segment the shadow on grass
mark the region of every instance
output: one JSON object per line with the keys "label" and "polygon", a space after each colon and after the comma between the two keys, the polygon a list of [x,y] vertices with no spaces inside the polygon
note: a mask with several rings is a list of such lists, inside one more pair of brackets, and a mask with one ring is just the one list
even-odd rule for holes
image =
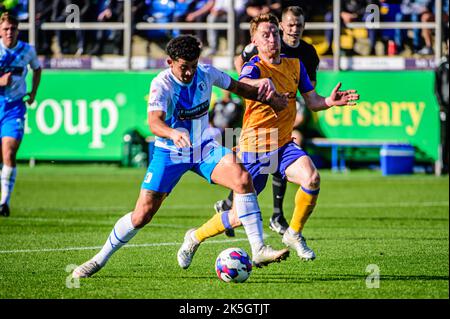
{"label": "shadow on grass", "polygon": [[[250,284],[286,283],[294,284],[299,283],[327,282],[338,281],[365,281],[367,277],[367,274],[350,274],[306,276],[302,277],[297,276],[295,277],[291,274],[252,274],[251,279],[247,282]],[[218,278],[212,274],[210,275],[203,275],[185,274],[182,279],[178,276],[162,276],[150,273],[144,274],[139,272],[137,273],[130,273],[125,276],[117,275],[109,275],[101,276],[105,279],[116,279],[123,278],[129,280],[135,279],[146,280],[147,277],[150,280],[168,280],[170,279],[184,281],[188,282],[192,280],[198,281],[198,280],[202,281],[214,279]],[[380,281],[448,281],[448,276],[430,275],[380,275]]]}
{"label": "shadow on grass", "polygon": [[[355,274],[345,274],[335,275],[319,276],[297,277],[292,277],[292,275],[280,274],[267,274],[269,275],[259,276],[254,275],[249,283],[250,284],[258,284],[279,283],[300,284],[318,282],[347,281],[365,281],[367,277],[367,274],[363,274],[359,275]],[[426,275],[380,275],[380,282],[393,281],[448,281],[448,276]]]}

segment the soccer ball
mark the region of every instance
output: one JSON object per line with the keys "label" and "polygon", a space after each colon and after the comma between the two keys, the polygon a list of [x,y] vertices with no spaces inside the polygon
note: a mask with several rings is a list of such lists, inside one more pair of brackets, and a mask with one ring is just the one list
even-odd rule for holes
{"label": "soccer ball", "polygon": [[228,248],[221,252],[218,256],[215,263],[215,267],[217,275],[219,279],[225,282],[232,282],[239,283],[243,282],[248,279],[251,273],[252,269],[252,263],[250,258],[248,254],[243,249],[237,248]]}

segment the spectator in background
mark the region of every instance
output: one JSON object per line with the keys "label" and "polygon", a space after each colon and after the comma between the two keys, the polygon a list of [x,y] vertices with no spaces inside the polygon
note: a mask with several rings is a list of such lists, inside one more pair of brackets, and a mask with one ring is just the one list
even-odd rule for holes
{"label": "spectator in background", "polygon": [[[116,54],[122,55],[123,53],[123,31],[121,30],[115,30],[114,29],[112,39],[113,37],[113,53]],[[124,20],[124,1],[127,1],[125,0],[115,0],[113,5],[112,8],[113,15],[115,18],[114,20],[118,22],[123,22]],[[131,1],[132,13],[133,13],[134,4],[135,2],[139,2],[141,1],[130,0]]]}
{"label": "spectator in background", "polygon": [[[361,21],[365,21],[366,16],[371,13],[366,11],[367,6],[373,4],[379,5],[378,0],[342,0],[341,5],[341,21],[344,26],[349,23],[354,22]],[[368,29],[369,42],[371,55],[375,54],[376,34],[375,29]],[[332,54],[333,32],[332,28],[325,31],[326,40],[328,47],[326,54]],[[334,19],[332,10],[326,13],[325,18],[325,22],[333,22]]]}
{"label": "spectator in background", "polygon": [[276,14],[274,15],[280,16],[282,7],[281,1],[275,0],[249,0],[247,6],[246,12],[248,16],[252,18],[261,15],[259,14],[271,13]]}
{"label": "spectator in background", "polygon": [[[402,0],[380,0],[380,16],[382,22],[393,22],[397,21],[398,15],[401,15],[401,8],[400,10]],[[402,50],[399,50],[399,45],[396,41],[396,29],[389,29],[385,30],[376,30],[375,32],[380,34],[382,39],[385,44],[385,54],[390,55],[397,55]]]}
{"label": "spectator in background", "polygon": [[[194,4],[194,0],[176,0],[175,3],[175,7],[173,13],[173,22],[185,22],[188,14],[191,10],[191,8]],[[182,32],[178,29],[174,29],[172,32],[172,36],[175,37],[179,36]]]}
{"label": "spectator in background", "polygon": [[[98,0],[92,9],[94,10],[95,16],[94,20],[97,22],[114,22],[113,9],[113,1],[107,0]],[[88,54],[93,55],[99,55],[103,54],[104,50],[105,43],[108,39],[112,39],[115,35],[109,30],[96,30],[94,40],[94,47],[90,50]]]}
{"label": "spectator in background", "polygon": [[[434,0],[403,0],[401,6],[401,14],[397,16],[397,21],[428,22],[434,21],[434,16],[433,12]],[[413,52],[423,55],[433,54],[432,43],[432,29],[414,29],[414,33],[412,46]],[[396,43],[401,51],[404,47],[404,41],[407,36],[407,30],[401,29],[396,30]],[[425,44],[421,49],[422,44],[421,33]]]}
{"label": "spectator in background", "polygon": [[[279,17],[280,17],[282,6],[282,1],[278,0],[248,0],[245,14],[243,14],[241,19],[238,23],[245,22],[250,22],[253,18],[258,16],[261,14],[272,13]],[[248,30],[239,29],[239,43],[243,46],[236,49],[239,53],[242,49],[246,44],[250,42],[250,36]]]}
{"label": "spectator in background", "polygon": [[[187,14],[185,22],[206,22],[207,17],[210,13],[215,3],[215,0],[196,0],[192,11]],[[206,30],[195,30],[195,34],[199,40],[200,39],[202,43],[206,43]]]}
{"label": "spectator in background", "polygon": [[[131,1],[131,24],[133,29],[137,21],[143,21],[143,17],[147,7],[149,6],[150,0],[143,1],[141,0],[128,0]],[[124,44],[123,40],[124,30],[113,30],[111,36],[113,43],[113,54],[123,55]],[[114,17],[114,21],[119,22],[124,22],[124,4],[126,0],[111,0],[111,4],[112,16]],[[174,2],[174,0],[164,0],[169,4]],[[165,21],[167,22],[171,20]]]}
{"label": "spectator in background", "polygon": [[[206,22],[207,17],[210,13],[215,4],[215,0],[177,0],[176,7],[174,17],[174,22]],[[200,39],[203,44],[206,43],[206,30],[196,30],[194,31],[187,31],[183,33],[195,34],[198,39]],[[176,30],[172,36],[178,36],[180,32]]]}
{"label": "spectator in background", "polygon": [[[207,18],[207,22],[211,23],[222,22],[228,22],[228,10],[231,4],[231,0],[216,0],[212,9],[210,13]],[[205,51],[205,56],[207,56],[215,54],[218,48],[219,30],[209,29],[207,31],[207,37],[209,49]],[[239,30],[239,22],[245,11],[247,0],[234,0],[235,26],[235,30]],[[236,42],[234,46],[236,48]]]}
{"label": "spectator in background", "polygon": [[35,16],[36,20],[36,29],[40,31],[36,33],[37,40],[36,43],[36,50],[38,54],[42,54],[48,56],[52,54],[51,46],[53,31],[49,31],[41,30],[41,25],[47,22],[51,22],[52,14],[52,10],[53,0],[41,0],[36,2],[36,12]]}
{"label": "spectator in background", "polygon": [[[165,23],[172,22],[173,17],[176,9],[176,2],[171,0],[146,0],[144,3],[145,5],[143,9],[143,16],[142,20],[146,22],[153,23]],[[148,39],[151,40],[165,40],[170,37],[171,31],[169,30],[147,30],[141,33]],[[137,2],[136,10],[140,10],[139,0]]]}
{"label": "spectator in background", "polygon": [[28,7],[28,0],[18,0],[17,3],[17,4],[12,10],[12,14],[18,18],[20,24],[21,21],[22,22],[28,21],[28,14],[29,16]]}
{"label": "spectator in background", "polygon": [[[86,14],[90,8],[91,0],[54,0],[52,8],[52,22],[64,22],[67,20],[68,16],[74,13],[73,9],[71,9],[70,5],[74,5],[78,6],[80,15],[80,22],[85,21]],[[63,35],[70,31],[62,30],[56,30],[55,32],[57,43],[60,49],[61,49],[61,53],[66,54],[70,53],[70,41],[66,42],[63,40],[67,40],[67,36]],[[76,45],[76,49],[75,56],[81,56],[84,52],[85,30],[75,29]]]}
{"label": "spectator in background", "polygon": [[11,12],[18,3],[18,0],[0,0],[0,14],[7,11]]}

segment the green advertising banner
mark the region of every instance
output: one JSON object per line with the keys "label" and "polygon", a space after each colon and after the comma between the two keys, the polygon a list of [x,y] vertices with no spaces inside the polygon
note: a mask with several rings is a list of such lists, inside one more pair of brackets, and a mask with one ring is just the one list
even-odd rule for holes
{"label": "green advertising banner", "polygon": [[35,104],[28,106],[25,136],[18,154],[18,159],[27,159],[31,158],[47,160],[120,160],[121,156],[123,134],[132,129],[138,129],[143,136],[150,135],[146,117],[146,104],[149,86],[156,73],[128,72],[93,72],[89,71],[63,72],[44,71]]}
{"label": "green advertising banner", "polygon": [[[28,108],[24,139],[18,154],[18,159],[63,160],[97,160],[120,161],[122,154],[122,142],[124,134],[129,130],[136,129],[144,136],[150,136],[146,117],[147,99],[150,83],[158,72],[132,72],[52,71],[44,70],[36,102]],[[334,138],[407,140],[432,159],[436,159],[439,140],[439,129],[438,106],[433,91],[433,73],[429,71],[406,71],[402,72],[318,72],[318,92],[324,95],[329,93],[337,82],[342,81],[343,89],[356,88],[361,95],[361,102],[356,107],[334,108],[324,112],[316,113],[316,123],[325,136]],[[212,102],[221,94],[221,89],[214,88]],[[230,73],[235,79],[236,73]]]}
{"label": "green advertising banner", "polygon": [[434,160],[438,159],[438,151],[440,126],[439,117],[439,107],[434,92],[434,73],[430,71],[403,71],[399,72],[319,72],[317,92],[327,96],[338,82],[342,82],[342,89],[356,89],[360,95],[360,101],[356,106],[340,108],[335,107],[324,112],[316,113],[318,118],[318,124],[324,135],[329,138],[336,138],[407,141],[418,149],[424,159]]}

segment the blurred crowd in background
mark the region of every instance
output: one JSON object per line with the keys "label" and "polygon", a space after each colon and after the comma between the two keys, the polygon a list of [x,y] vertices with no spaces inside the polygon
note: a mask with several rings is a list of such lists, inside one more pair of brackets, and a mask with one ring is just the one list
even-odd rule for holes
{"label": "blurred crowd in background", "polygon": [[[342,0],[341,14],[342,28],[342,53],[346,55],[369,55],[402,54],[432,55],[434,46],[433,29],[389,30],[346,29],[345,25],[351,22],[362,22],[367,20],[371,12],[367,10],[369,4],[379,5],[382,22],[432,22],[435,18],[435,0]],[[37,36],[36,43],[38,54],[51,56],[56,53],[80,56],[84,55],[123,54],[123,30],[73,30],[43,31],[38,28],[45,22],[64,22],[73,11],[67,9],[69,5],[78,5],[81,22],[122,22],[124,18],[124,0],[35,0]],[[131,0],[133,25],[139,22],[159,23],[176,22],[227,22],[227,9],[230,5],[230,0]],[[333,22],[332,0],[303,0],[291,1],[269,0],[234,0],[236,28],[236,39],[235,48],[237,54],[250,40],[248,30],[239,28],[239,24],[247,22],[261,13],[272,12],[279,16],[283,8],[292,5],[300,5],[305,10],[307,22]],[[132,34],[145,41],[164,44],[169,39],[181,33],[195,33],[202,41],[208,55],[220,53],[220,39],[225,39],[227,31],[203,30],[176,30],[163,29],[143,31],[134,30]],[[333,30],[313,30],[305,32],[305,39],[315,45],[319,55],[332,55]],[[18,17],[21,22],[28,22],[28,0],[0,0],[0,12],[8,10]],[[448,20],[449,0],[443,0],[443,43],[448,40]],[[355,43],[360,38],[365,44],[366,50],[355,50]],[[22,31],[22,37],[26,39],[28,32]],[[381,49],[376,50],[377,44],[382,43]]]}

